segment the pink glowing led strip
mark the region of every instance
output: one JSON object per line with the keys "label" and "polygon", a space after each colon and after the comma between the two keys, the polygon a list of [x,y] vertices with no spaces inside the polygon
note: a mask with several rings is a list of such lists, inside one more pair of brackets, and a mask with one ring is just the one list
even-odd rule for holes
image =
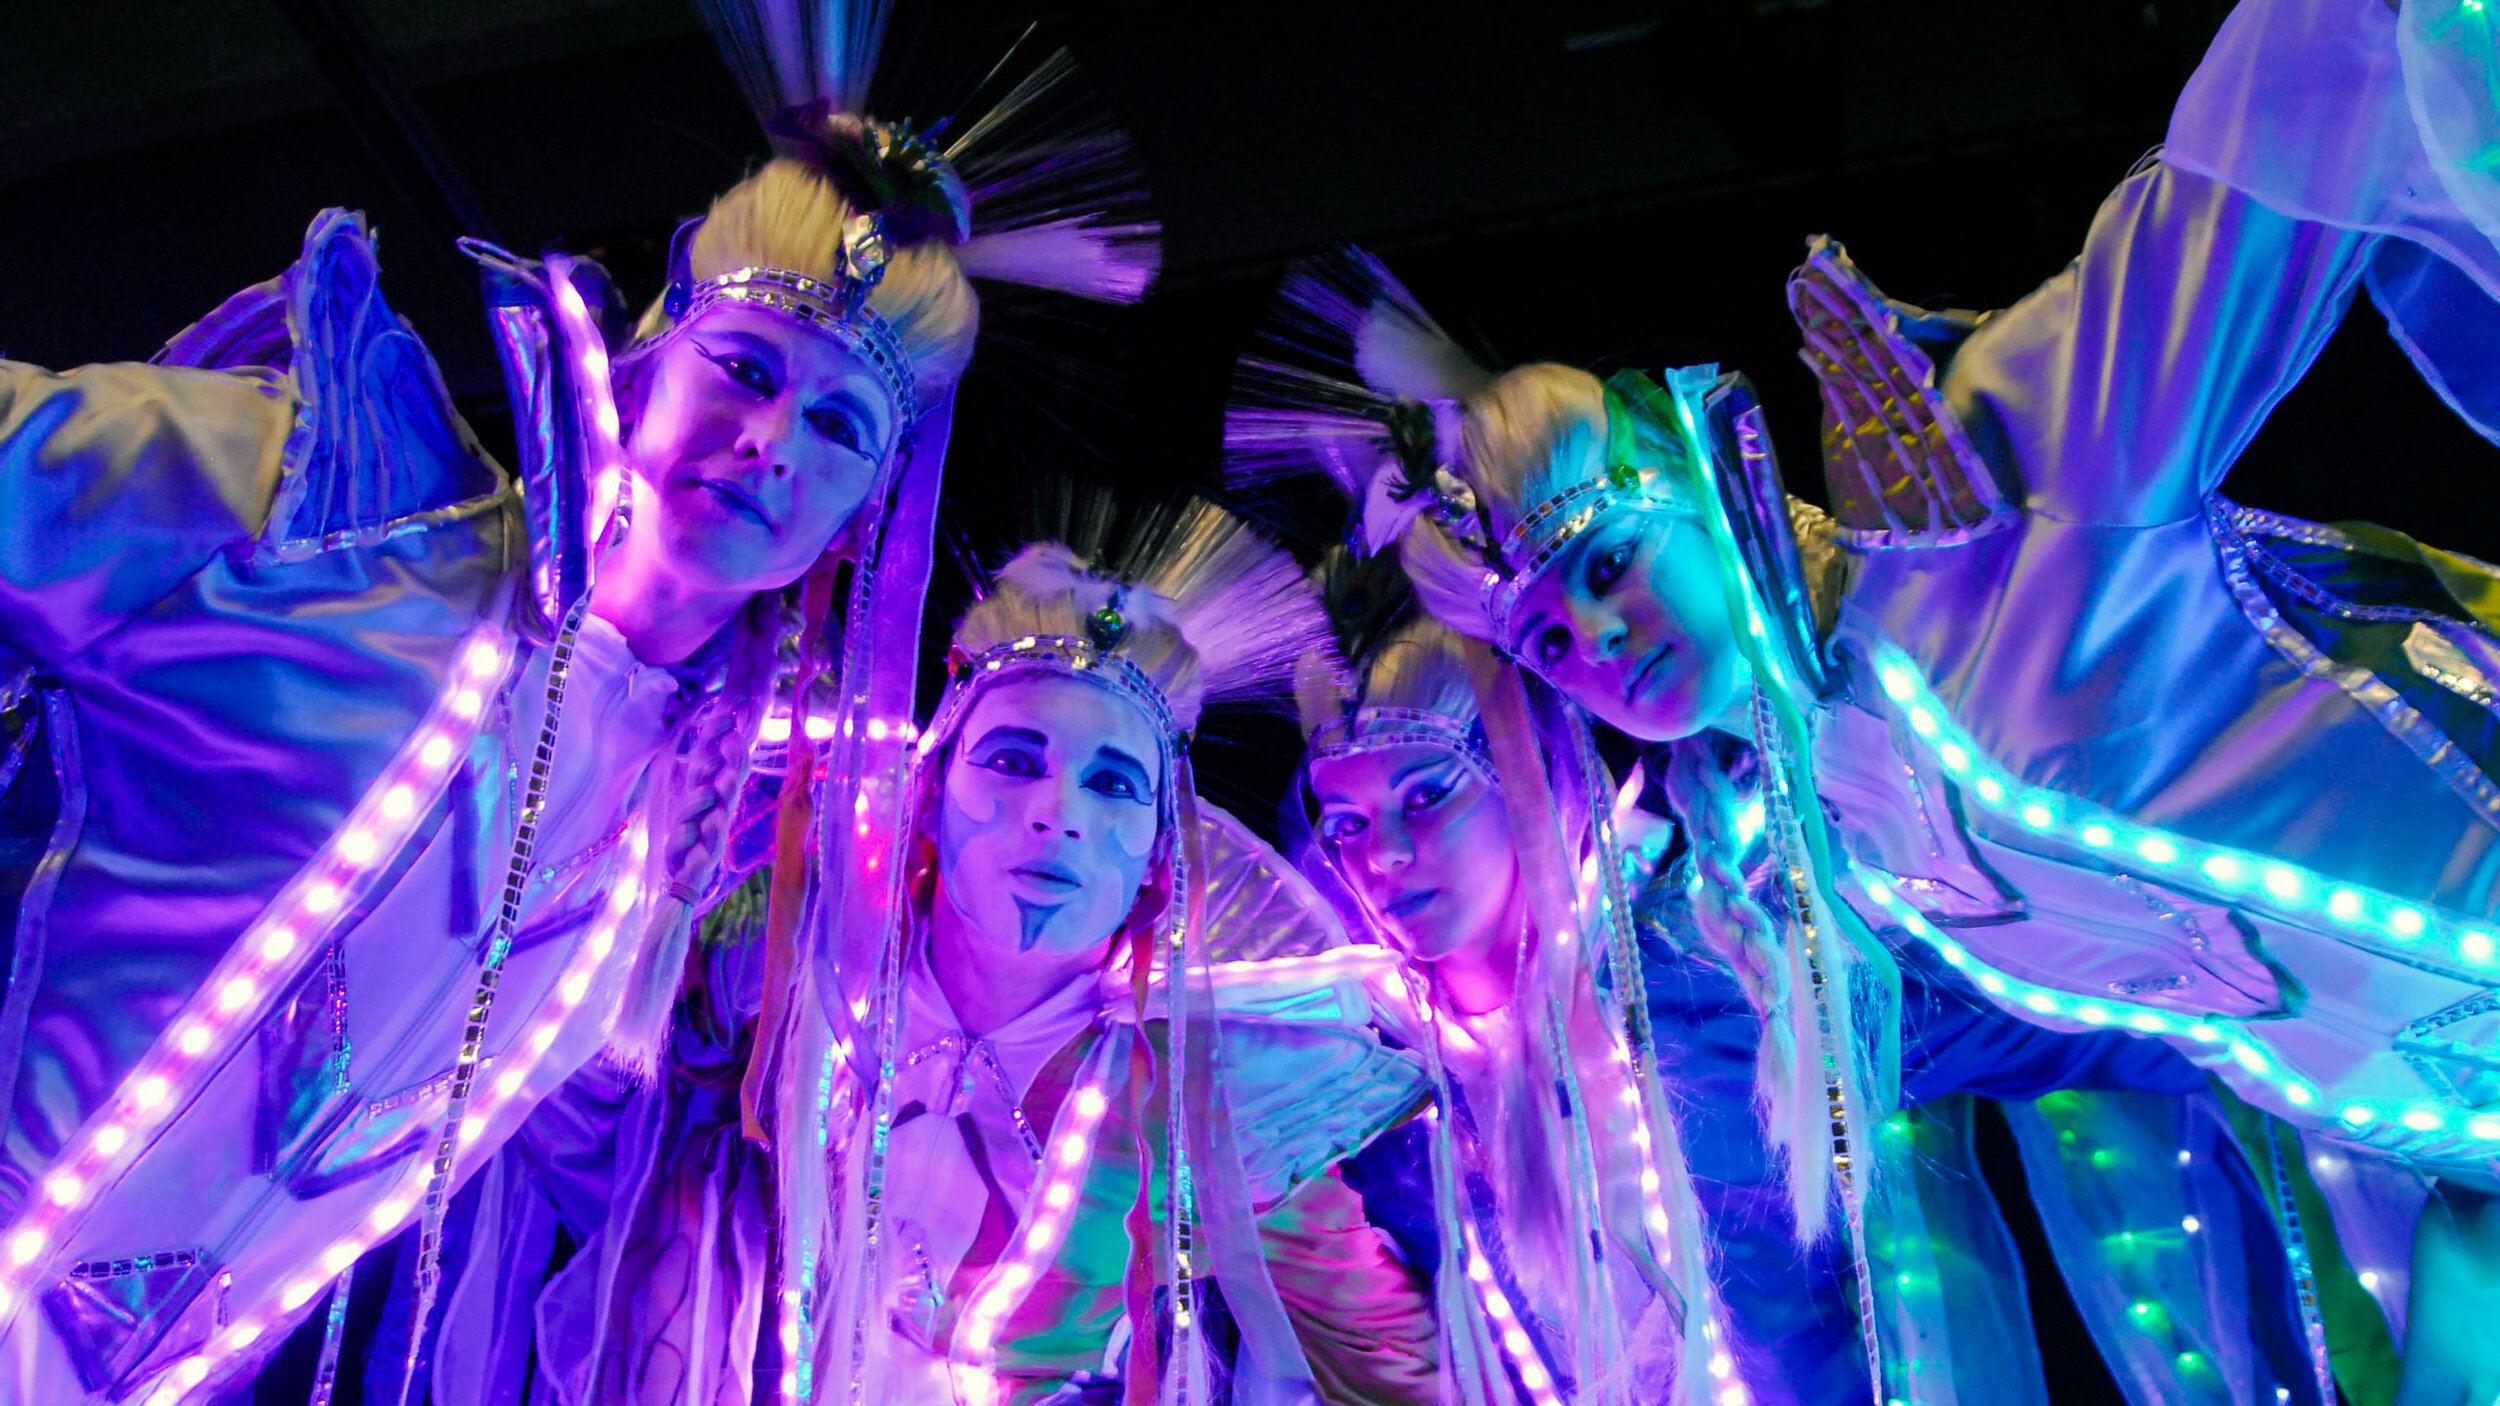
{"label": "pink glowing led strip", "polygon": [[1037,1188],[1024,1227],[1012,1253],[990,1272],[968,1306],[959,1331],[963,1351],[993,1366],[999,1322],[1018,1305],[1060,1248],[1073,1221],[1083,1179],[1090,1165],[1095,1135],[1110,1103],[1100,1082],[1082,1086],[1070,1097],[1064,1130],[1052,1141],[1042,1182]]}
{"label": "pink glowing led strip", "polygon": [[1472,1225],[1465,1228],[1467,1256],[1466,1271],[1476,1290],[1498,1339],[1519,1380],[1529,1394],[1533,1406],[1562,1406],[1553,1378],[1544,1365],[1509,1298],[1496,1281],[1491,1263],[1484,1255]]}
{"label": "pink glowing led strip", "polygon": [[486,700],[500,689],[512,655],[504,632],[489,625],[464,642],[444,693],[335,834],[236,941],[190,1002],[49,1167],[43,1181],[6,1229],[0,1265],[0,1328],[5,1328],[95,1205],[153,1143],[152,1133],[193,1096],[260,1020],[275,994],[288,989],[357,904],[381,867],[410,839],[480,730]]}
{"label": "pink glowing led strip", "polygon": [[[518,1105],[524,1114],[531,1105],[518,1098],[531,1076],[598,983],[599,974],[618,950],[620,932],[642,896],[639,875],[648,850],[647,832],[639,822],[627,833],[625,870],[611,890],[592,929],[578,945],[557,984],[524,1038],[497,1058],[496,1078],[473,1100],[458,1132],[464,1148],[480,1143],[498,1116]],[[175,1363],[145,1399],[145,1406],[175,1406],[311,1301],[339,1275],[371,1249],[392,1239],[422,1205],[431,1165],[423,1157],[401,1174],[393,1191],[355,1231],[333,1243],[287,1281],[274,1312],[257,1304],[192,1356]]]}
{"label": "pink glowing led strip", "polygon": [[591,511],[586,521],[602,535],[620,501],[626,473],[626,461],[621,442],[621,420],[614,397],[605,342],[571,276],[576,262],[563,254],[550,253],[544,265],[561,342],[576,362],[575,392],[589,419],[584,437],[590,464]]}
{"label": "pink glowing led strip", "polygon": [[[1629,1138],[1638,1153],[1644,1219],[1653,1253],[1662,1267],[1673,1263],[1672,1224],[1662,1202],[1662,1177],[1655,1166],[1654,1141],[1641,1092],[1635,1082],[1628,1046],[1618,1042],[1613,1053],[1626,1082],[1620,1097],[1634,1117]],[[1707,1366],[1716,1383],[1715,1398],[1719,1406],[1748,1406],[1751,1394],[1742,1382],[1734,1379],[1734,1362],[1718,1321],[1704,1322],[1703,1329],[1713,1348]]]}

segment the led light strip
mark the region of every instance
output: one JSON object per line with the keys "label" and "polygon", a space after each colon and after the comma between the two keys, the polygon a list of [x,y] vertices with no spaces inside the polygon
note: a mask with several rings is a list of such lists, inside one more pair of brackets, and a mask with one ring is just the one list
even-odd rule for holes
{"label": "led light strip", "polygon": [[[463,1148],[478,1145],[497,1116],[518,1105],[527,1110],[518,1095],[597,983],[600,970],[617,951],[620,932],[640,901],[640,870],[649,846],[644,828],[637,822],[624,845],[629,863],[611,890],[595,924],[576,949],[538,1019],[518,1043],[498,1057],[496,1079],[472,1101],[458,1128]],[[145,1399],[145,1406],[176,1406],[317,1296],[369,1250],[392,1239],[422,1205],[431,1163],[421,1159],[401,1174],[397,1186],[360,1227],[330,1245],[286,1283],[274,1312],[264,1306],[241,1317],[195,1354],[174,1364]]]}
{"label": "led light strip", "polygon": [[184,1009],[122,1080],[114,1095],[58,1155],[5,1233],[5,1263],[0,1263],[0,1328],[9,1322],[103,1193],[117,1183],[153,1142],[152,1134],[215,1073],[260,1020],[276,994],[289,988],[359,901],[376,874],[412,836],[480,730],[485,701],[501,687],[510,656],[502,631],[487,626],[469,636],[437,702],[330,840],[240,936]]}
{"label": "led light strip", "polygon": [[1095,1135],[1110,1103],[1101,1084],[1085,1085],[1070,1097],[1067,1127],[1051,1144],[1047,1174],[1013,1253],[989,1272],[962,1320],[962,1347],[994,1367],[995,1343],[1000,1321],[1022,1301],[1054,1254],[1059,1250],[1073,1221],[1081,1184],[1092,1159]]}
{"label": "led light strip", "polygon": [[[2256,908],[2303,926],[2328,928],[2347,941],[2453,977],[2488,986],[2500,983],[2493,967],[2500,934],[2432,906],[2340,881],[2262,854],[2211,844],[2138,823],[2094,803],[2021,781],[1984,754],[1935,696],[1910,658],[1893,646],[1877,643],[1870,651],[1883,692],[1902,709],[1910,731],[1947,775],[1990,810],[2034,832],[2109,856],[2122,867],[2188,885],[2219,902]],[[1881,872],[1860,864],[1854,876],[1874,902],[1954,968],[1968,973],[1995,1003],[2032,1021],[2087,1028],[2116,1026],[2225,1047],[2237,1069],[2296,1108],[2311,1109],[2320,1094],[2251,1033],[2251,1023],[2220,1015],[2193,1016],[2119,999],[2082,996],[2020,980],[1986,964],[1923,916]],[[2390,1121],[2415,1134],[2451,1134],[2500,1150],[2500,1115],[2474,1114],[2457,1121],[2455,1111],[2433,1102],[2358,1099],[2342,1102],[2332,1114],[2352,1131]]]}
{"label": "led light strip", "polygon": [[[1632,1112],[1633,1122],[1629,1138],[1637,1152],[1645,1222],[1653,1254],[1662,1267],[1673,1264],[1672,1224],[1662,1201],[1662,1177],[1656,1169],[1653,1138],[1639,1088],[1627,1082],[1619,1097]],[[1734,1377],[1734,1364],[1717,1321],[1704,1322],[1703,1329],[1713,1349],[1708,1365],[1712,1377],[1721,1384],[1714,1393],[1719,1406],[1747,1406],[1751,1399],[1748,1388]],[[1634,1077],[1628,1047],[1618,1042],[1614,1055],[1627,1081]]]}
{"label": "led light strip", "polygon": [[1551,1373],[1546,1369],[1507,1295],[1496,1281],[1492,1265],[1484,1255],[1472,1225],[1465,1228],[1468,1273],[1505,1353],[1534,1406],[1562,1406]]}

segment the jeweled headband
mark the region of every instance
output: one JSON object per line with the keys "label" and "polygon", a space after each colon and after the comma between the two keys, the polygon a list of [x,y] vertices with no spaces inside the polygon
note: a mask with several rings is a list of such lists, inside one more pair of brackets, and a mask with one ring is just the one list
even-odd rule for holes
{"label": "jeweled headband", "polygon": [[1384,706],[1361,707],[1340,718],[1326,720],[1311,730],[1305,758],[1306,769],[1311,762],[1365,753],[1408,744],[1426,744],[1452,752],[1490,781],[1496,778],[1480,723],[1462,721],[1435,710]]}
{"label": "jeweled headband", "polygon": [[[1513,633],[1512,619],[1521,596],[1580,534],[1619,506],[1636,505],[1697,517],[1700,509],[1663,466],[1644,462],[1634,431],[1634,417],[1643,414],[1610,383],[1604,390],[1608,437],[1602,472],[1551,494],[1524,513],[1492,553],[1481,589],[1481,600],[1496,646],[1508,649]],[[1674,435],[1678,427],[1665,426]]]}
{"label": "jeweled headband", "polygon": [[1177,744],[1184,737],[1169,698],[1145,671],[1115,651],[1127,627],[1115,605],[1102,608],[1087,620],[1087,635],[1038,634],[1019,636],[971,656],[952,661],[955,682],[920,741],[924,753],[952,735],[981,682],[1003,674],[1036,669],[1093,682],[1132,703],[1153,723],[1162,737]]}
{"label": "jeweled headband", "polygon": [[830,279],[774,267],[743,267],[694,283],[686,272],[685,256],[699,220],[680,228],[672,255],[674,277],[663,305],[673,320],[670,329],[634,351],[638,356],[666,342],[710,307],[727,302],[768,309],[830,336],[878,371],[894,408],[899,440],[907,434],[918,413],[915,372],[890,322],[867,301],[884,275],[890,255],[881,216],[867,213],[849,219],[842,234],[840,274]]}

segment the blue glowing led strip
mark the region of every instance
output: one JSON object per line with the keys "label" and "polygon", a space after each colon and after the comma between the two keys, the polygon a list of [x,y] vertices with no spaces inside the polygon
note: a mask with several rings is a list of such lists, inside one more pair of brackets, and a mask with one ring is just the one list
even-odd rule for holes
{"label": "blue glowing led strip", "polygon": [[[1906,654],[1888,643],[1873,643],[1868,650],[1883,692],[1900,710],[1915,741],[1955,783],[1987,809],[2033,832],[2108,856],[2124,867],[2186,884],[2216,901],[2271,913],[2419,968],[2483,986],[2500,986],[2500,937],[2491,927],[2385,892],[2345,883],[2266,855],[2215,845],[2145,825],[2078,797],[2025,783],[1987,756],[1959,726]],[[1881,872],[1860,864],[1853,877],[1877,905],[2010,1012],[2085,1027],[2117,1026],[2227,1047],[2233,1063],[2299,1109],[2313,1106],[2319,1092],[2271,1053],[2245,1022],[2221,1015],[2192,1016],[2122,1000],[2081,996],[2023,981],[1987,965],[1922,915]],[[2418,1134],[2446,1133],[2457,1111],[2424,1101],[2348,1100],[2333,1112],[2354,1130],[2388,1120]],[[2500,1114],[2464,1115],[2464,1137],[2500,1146]]]}

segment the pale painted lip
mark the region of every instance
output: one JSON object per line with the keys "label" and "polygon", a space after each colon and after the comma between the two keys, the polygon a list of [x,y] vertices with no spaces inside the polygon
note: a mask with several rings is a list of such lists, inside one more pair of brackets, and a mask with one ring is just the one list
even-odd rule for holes
{"label": "pale painted lip", "polygon": [[776,530],[775,524],[758,499],[743,487],[731,481],[707,477],[698,477],[695,481],[698,485],[726,499],[735,507],[741,510],[769,531]]}
{"label": "pale painted lip", "polygon": [[1402,919],[1411,916],[1426,906],[1439,895],[1439,889],[1428,889],[1404,894],[1389,903],[1383,911],[1389,918]]}
{"label": "pale painted lip", "polygon": [[1021,865],[1010,870],[1011,874],[1059,891],[1071,890],[1082,887],[1082,881],[1072,870],[1062,865],[1045,863]]}
{"label": "pale painted lip", "polygon": [[1627,682],[1623,691],[1624,699],[1628,702],[1636,698],[1646,687],[1651,675],[1667,660],[1672,646],[1662,645],[1651,653],[1648,659]]}

